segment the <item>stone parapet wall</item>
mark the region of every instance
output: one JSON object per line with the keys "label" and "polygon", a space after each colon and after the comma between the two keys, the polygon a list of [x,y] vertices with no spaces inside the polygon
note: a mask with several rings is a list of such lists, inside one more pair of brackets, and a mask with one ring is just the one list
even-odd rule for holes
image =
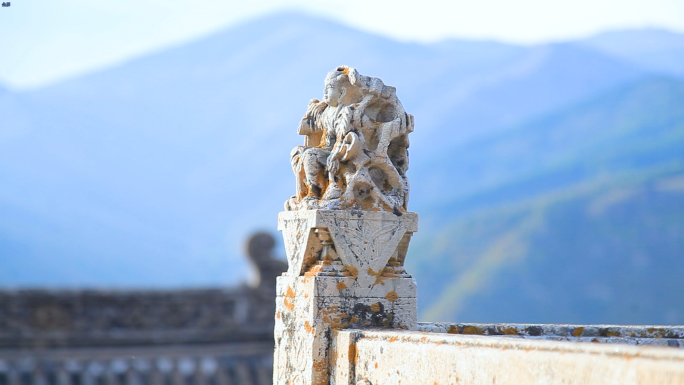
{"label": "stone parapet wall", "polygon": [[273,362],[273,314],[275,310],[275,277],[286,269],[284,261],[273,258],[272,251],[276,241],[268,233],[256,233],[248,240],[246,249],[254,274],[249,284],[230,288],[213,288],[178,290],[58,290],[41,289],[29,290],[0,290],[0,385],[266,385],[271,383]]}
{"label": "stone parapet wall", "polygon": [[273,302],[273,294],[263,293],[256,289],[243,287],[232,289],[171,290],[28,290],[0,291],[0,347],[29,348],[83,346],[115,346],[215,342],[255,340],[271,341]]}
{"label": "stone parapet wall", "polygon": [[414,385],[459,384],[608,384],[614,385],[635,384],[684,384],[684,351],[670,348],[539,340],[490,336],[383,330],[340,330],[334,334],[334,351],[333,384],[339,385],[344,384],[410,384]]}
{"label": "stone parapet wall", "polygon": [[632,345],[642,345],[684,348],[684,326],[642,325],[584,325],[562,324],[511,324],[507,323],[497,324],[465,323],[418,323],[417,331],[436,333],[493,336],[560,341],[605,343],[616,343]]}

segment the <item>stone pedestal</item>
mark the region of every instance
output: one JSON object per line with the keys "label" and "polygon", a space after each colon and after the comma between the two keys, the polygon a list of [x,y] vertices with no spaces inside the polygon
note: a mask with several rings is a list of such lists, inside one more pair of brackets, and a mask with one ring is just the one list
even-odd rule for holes
{"label": "stone pedestal", "polygon": [[415,329],[417,325],[416,284],[412,277],[404,271],[403,264],[411,235],[417,230],[417,214],[408,212],[398,215],[390,212],[343,210],[300,210],[280,213],[278,227],[283,233],[289,265],[288,272],[278,277],[276,302],[274,384],[328,384],[330,380],[330,368],[335,362],[337,354],[331,347],[332,336],[335,330],[346,328],[376,328]]}

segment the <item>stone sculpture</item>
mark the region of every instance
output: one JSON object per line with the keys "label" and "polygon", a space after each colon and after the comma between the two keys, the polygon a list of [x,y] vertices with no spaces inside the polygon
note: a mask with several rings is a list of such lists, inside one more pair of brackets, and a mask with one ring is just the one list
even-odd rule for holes
{"label": "stone sculpture", "polygon": [[291,154],[291,162],[296,178],[296,193],[285,205],[285,210],[308,209],[334,209],[353,208],[367,210],[404,211],[408,208],[409,183],[406,174],[408,167],[408,134],[413,131],[413,116],[405,112],[398,98],[394,87],[384,85],[380,79],[359,74],[356,69],[342,66],[326,75],[323,101],[311,100],[306,112],[299,124],[298,133],[306,136],[305,145],[294,148]]}
{"label": "stone sculpture", "polygon": [[407,211],[409,184],[406,174],[408,167],[408,134],[413,131],[413,117],[405,112],[393,87],[386,86],[380,79],[361,75],[353,68],[341,66],[326,76],[323,101],[312,100],[299,125],[299,133],[306,136],[305,145],[292,150],[291,161],[297,184],[296,194],[285,203],[285,211],[280,213],[278,227],[283,233],[289,270],[277,279],[275,341],[274,384],[328,384],[336,375],[329,364],[336,356],[332,334],[342,328],[387,328],[414,329],[417,324],[416,288],[414,279],[404,270],[404,261],[411,236],[417,230],[418,214]]}

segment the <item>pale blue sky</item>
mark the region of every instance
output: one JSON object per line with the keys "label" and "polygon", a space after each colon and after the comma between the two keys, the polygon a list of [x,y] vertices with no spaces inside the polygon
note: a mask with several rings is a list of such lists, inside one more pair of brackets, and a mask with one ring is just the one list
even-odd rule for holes
{"label": "pale blue sky", "polygon": [[77,0],[13,0],[11,8],[0,8],[0,83],[15,89],[32,88],[124,61],[147,52],[193,39],[250,18],[275,11],[297,9],[334,19],[358,28],[402,40],[431,41],[452,37],[459,38],[492,39],[525,44],[574,39],[606,30],[647,27],[658,27],[684,32],[684,0],[518,0],[388,1],[256,0],[239,2],[220,0],[125,0],[109,1]]}

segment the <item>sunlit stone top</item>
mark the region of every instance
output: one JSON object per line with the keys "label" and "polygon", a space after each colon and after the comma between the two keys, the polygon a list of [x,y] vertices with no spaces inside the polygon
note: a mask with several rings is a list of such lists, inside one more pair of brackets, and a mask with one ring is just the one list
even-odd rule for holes
{"label": "sunlit stone top", "polygon": [[353,67],[341,66],[326,76],[323,101],[311,100],[304,116],[299,124],[298,133],[305,136],[304,145],[296,147],[291,154],[291,162],[296,180],[296,194],[285,203],[285,210],[344,209],[402,212],[407,210],[409,191],[409,182],[405,174],[408,169],[408,134],[413,131],[413,116],[405,112],[396,94],[396,88],[386,85],[378,78],[361,75]]}

